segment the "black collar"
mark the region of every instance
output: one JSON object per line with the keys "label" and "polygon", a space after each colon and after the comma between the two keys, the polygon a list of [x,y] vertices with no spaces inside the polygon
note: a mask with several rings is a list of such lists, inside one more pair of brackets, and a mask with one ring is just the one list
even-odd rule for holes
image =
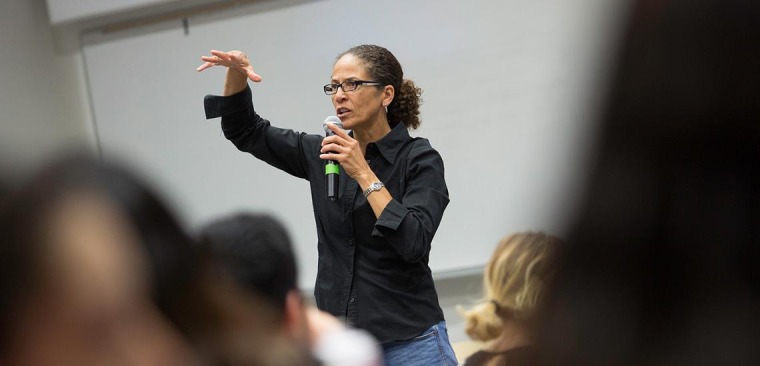
{"label": "black collar", "polygon": [[[407,129],[406,125],[402,123],[398,123],[391,131],[378,141],[374,142],[380,154],[388,163],[393,163],[398,153],[407,141],[411,139]],[[367,147],[368,149],[370,144],[369,143]]]}

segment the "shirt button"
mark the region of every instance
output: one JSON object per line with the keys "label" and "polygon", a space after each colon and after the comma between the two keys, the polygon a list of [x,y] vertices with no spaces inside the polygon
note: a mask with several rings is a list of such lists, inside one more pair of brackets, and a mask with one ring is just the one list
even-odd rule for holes
{"label": "shirt button", "polygon": [[351,239],[350,239],[347,241],[347,245],[350,246],[354,245],[353,244],[353,240]]}
{"label": "shirt button", "polygon": [[370,163],[370,159],[367,159],[366,161],[369,165]]}
{"label": "shirt button", "polygon": [[356,300],[355,297],[351,297],[349,301],[351,303],[355,303]]}

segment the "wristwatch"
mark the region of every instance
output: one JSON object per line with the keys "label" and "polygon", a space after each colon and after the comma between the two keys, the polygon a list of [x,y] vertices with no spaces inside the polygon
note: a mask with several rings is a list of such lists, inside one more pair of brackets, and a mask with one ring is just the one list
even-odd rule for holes
{"label": "wristwatch", "polygon": [[383,182],[377,181],[373,183],[367,188],[367,189],[363,191],[365,198],[367,197],[373,192],[381,190],[384,186]]}

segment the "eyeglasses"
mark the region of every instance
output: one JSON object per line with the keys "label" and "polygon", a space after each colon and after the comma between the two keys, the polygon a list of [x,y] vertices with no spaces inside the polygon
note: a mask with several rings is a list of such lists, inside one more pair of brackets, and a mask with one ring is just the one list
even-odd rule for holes
{"label": "eyeglasses", "polygon": [[375,81],[355,80],[347,80],[342,83],[338,84],[328,84],[323,87],[325,94],[330,95],[336,94],[340,87],[344,92],[348,92],[356,90],[360,85],[383,85],[380,83]]}

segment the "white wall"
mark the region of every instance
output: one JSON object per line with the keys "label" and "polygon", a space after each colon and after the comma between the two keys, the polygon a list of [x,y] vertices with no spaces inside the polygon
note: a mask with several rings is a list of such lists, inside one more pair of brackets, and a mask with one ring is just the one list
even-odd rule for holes
{"label": "white wall", "polygon": [[64,149],[80,147],[94,151],[96,142],[92,129],[81,53],[77,52],[66,55],[57,54],[44,0],[2,0],[0,4],[0,90],[0,175],[24,176]]}

